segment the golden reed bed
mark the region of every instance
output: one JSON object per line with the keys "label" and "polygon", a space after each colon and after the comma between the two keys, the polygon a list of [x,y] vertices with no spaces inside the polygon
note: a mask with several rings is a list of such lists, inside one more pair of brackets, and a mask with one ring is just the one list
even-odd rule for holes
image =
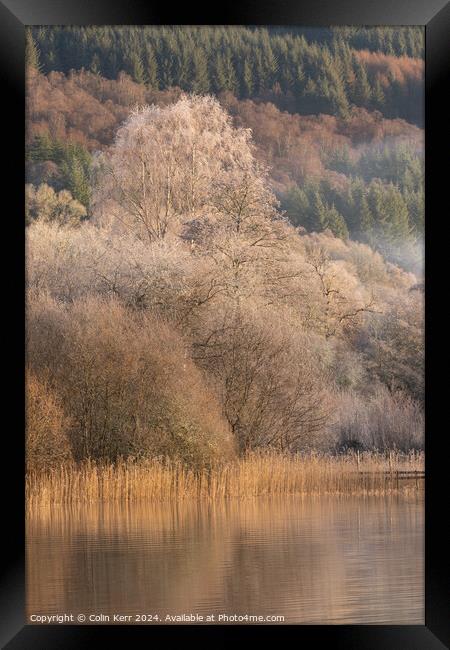
{"label": "golden reed bed", "polygon": [[313,453],[306,455],[287,455],[275,453],[251,454],[225,466],[197,471],[187,469],[181,463],[157,460],[135,461],[123,461],[108,465],[86,462],[80,465],[68,465],[47,473],[29,473],[26,478],[26,494],[28,507],[50,504],[82,502],[157,500],[211,498],[238,498],[290,494],[331,494],[366,495],[423,489],[424,453],[412,452],[408,454],[394,453],[387,455],[375,453],[349,454],[338,456]]}

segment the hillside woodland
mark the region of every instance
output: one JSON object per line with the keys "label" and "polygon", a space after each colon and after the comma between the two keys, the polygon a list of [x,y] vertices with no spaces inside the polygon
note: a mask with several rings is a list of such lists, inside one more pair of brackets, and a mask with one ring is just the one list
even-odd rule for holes
{"label": "hillside woodland", "polygon": [[[414,29],[399,30],[402,40],[387,30],[323,30],[319,44],[315,30],[293,33],[288,30],[138,28],[34,28],[28,33],[26,234],[27,250],[27,457],[29,469],[48,469],[70,460],[116,461],[120,458],[170,458],[192,468],[207,467],[256,450],[339,452],[349,448],[406,451],[423,447],[423,133],[418,115],[412,116],[395,96],[401,89],[409,99],[422,89],[421,41]],[[288,71],[304,83],[343,61],[341,71],[347,80],[350,59],[354,70],[364,70],[372,95],[378,79],[387,100],[348,98],[348,111],[315,103],[305,105],[305,93],[286,89]],[[238,87],[217,81],[229,55],[233,62]],[[271,83],[259,80],[271,51],[276,62]],[[255,54],[245,90],[245,60],[244,51]],[[203,85],[195,84],[203,57],[208,64]],[[192,70],[185,83],[174,71]],[[163,77],[165,56],[173,65]],[[304,77],[292,66],[302,60]],[[187,69],[183,56],[197,62]]]}

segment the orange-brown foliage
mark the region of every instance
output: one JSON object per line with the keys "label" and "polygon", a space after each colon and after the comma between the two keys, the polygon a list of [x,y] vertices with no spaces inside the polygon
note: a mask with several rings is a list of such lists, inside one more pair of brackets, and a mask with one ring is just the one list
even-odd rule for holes
{"label": "orange-brown foliage", "polygon": [[368,68],[369,74],[372,73],[380,82],[385,87],[389,87],[392,78],[400,84],[405,85],[411,82],[419,83],[423,83],[424,69],[424,60],[405,56],[397,56],[389,55],[379,52],[371,52],[367,50],[355,51],[355,56]]}
{"label": "orange-brown foliage", "polygon": [[30,370],[27,374],[26,389],[26,458],[27,470],[39,471],[51,469],[71,460],[72,456],[68,435],[71,424],[70,419],[65,413],[58,397],[45,379],[40,379]]}
{"label": "orange-brown foliage", "polygon": [[27,79],[27,109],[28,125],[27,136],[29,141],[38,133],[49,132],[53,138],[64,140],[69,139],[83,144],[91,151],[101,148],[111,143],[119,124],[128,116],[131,107],[137,104],[152,103],[163,105],[173,102],[178,98],[180,91],[176,89],[165,91],[154,91],[134,82],[125,74],[121,74],[117,80],[109,80],[85,71],[74,72],[67,76],[59,72],[52,72],[47,76],[28,70]]}
{"label": "orange-brown foliage", "polygon": [[377,111],[370,112],[362,108],[354,107],[349,118],[345,119],[325,114],[315,115],[302,115],[283,112],[270,103],[258,103],[250,100],[238,101],[230,92],[221,96],[221,101],[233,116],[237,125],[251,128],[254,140],[257,145],[257,155],[270,165],[272,179],[279,185],[286,185],[293,181],[299,182],[326,177],[336,184],[342,183],[344,179],[341,175],[326,169],[326,161],[330,153],[344,147],[348,148],[350,155],[354,157],[359,155],[358,149],[361,144],[369,144],[389,138],[402,138],[422,146],[423,131],[402,119],[386,119]]}
{"label": "orange-brown foliage", "polygon": [[[300,115],[281,111],[274,104],[237,99],[227,91],[220,96],[221,103],[232,115],[236,125],[251,128],[257,149],[257,157],[270,165],[274,183],[280,190],[295,182],[326,177],[338,185],[345,180],[340,174],[326,169],[326,162],[330,153],[338,148],[347,147],[352,155],[358,155],[355,149],[364,143],[369,144],[389,137],[406,138],[421,146],[423,133],[421,129],[401,119],[386,119],[376,111],[370,112],[362,108],[354,108],[348,120],[330,115]],[[56,139],[80,142],[91,151],[102,149],[111,144],[118,127],[125,120],[133,106],[144,103],[162,105],[170,104],[179,98],[181,91],[177,88],[161,91],[150,89],[133,81],[127,74],[121,73],[117,80],[109,80],[95,74],[83,71],[73,72],[68,76],[55,71],[46,76],[30,70],[27,79],[27,109],[28,121],[27,138],[30,142],[36,134],[46,132]],[[390,57],[374,54],[374,62],[386,60],[385,67],[397,65],[402,72],[403,78],[407,78],[408,62],[417,67],[414,59]]]}
{"label": "orange-brown foliage", "polygon": [[[31,378],[27,391],[29,403],[28,434],[29,453],[37,449],[46,467],[51,466],[51,449],[58,459],[62,452],[62,437],[66,428],[62,409],[71,417],[70,440],[75,459],[115,460],[119,456],[164,456],[176,458],[191,466],[204,465],[213,460],[230,457],[233,453],[233,443],[215,394],[208,386],[203,375],[190,359],[181,336],[165,323],[149,314],[137,314],[114,300],[100,300],[93,296],[66,306],[42,294],[29,296],[27,317],[28,362],[39,382]],[[60,402],[47,389],[40,378],[51,377],[53,390],[57,391]]]}

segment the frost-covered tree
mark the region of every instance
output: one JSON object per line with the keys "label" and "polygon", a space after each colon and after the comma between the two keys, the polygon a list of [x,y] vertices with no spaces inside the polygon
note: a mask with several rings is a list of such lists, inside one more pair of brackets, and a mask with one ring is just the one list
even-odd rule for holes
{"label": "frost-covered tree", "polygon": [[213,261],[212,274],[216,279],[215,284],[220,283],[225,294],[232,298],[236,307],[242,298],[247,298],[264,290],[268,285],[272,286],[285,271],[283,264],[285,258],[287,241],[293,234],[281,217],[275,197],[269,188],[264,169],[255,164],[252,170],[235,169],[222,174],[220,178],[213,180],[207,213],[185,224],[183,236],[191,241],[194,252]]}
{"label": "frost-covered tree", "polygon": [[[233,128],[230,117],[213,97],[184,96],[174,104],[164,107],[152,105],[136,108],[118,132],[115,142],[108,153],[98,160],[96,199],[102,213],[143,239],[150,241],[163,238],[171,227],[213,212],[222,211],[233,218],[236,224],[246,221],[257,210],[267,211],[265,204],[272,202],[272,197],[260,180],[265,173],[255,162],[249,129]],[[97,215],[102,217],[98,208]]]}

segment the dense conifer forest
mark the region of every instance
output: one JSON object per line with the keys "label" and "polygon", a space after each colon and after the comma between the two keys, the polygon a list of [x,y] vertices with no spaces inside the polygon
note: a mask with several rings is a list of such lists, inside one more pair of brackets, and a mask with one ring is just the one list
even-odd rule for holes
{"label": "dense conifer forest", "polygon": [[228,90],[240,99],[257,97],[273,102],[282,109],[303,114],[324,113],[347,117],[353,105],[380,111],[387,117],[401,117],[420,124],[423,119],[422,111],[423,37],[422,30],[417,28],[387,28],[367,29],[347,28],[313,29],[274,29],[234,27],[93,27],[35,28],[29,38],[34,40],[30,56],[37,60],[43,73],[84,69],[114,80],[120,72],[126,72],[135,81],[155,89],[178,87],[187,92],[216,94]]}

